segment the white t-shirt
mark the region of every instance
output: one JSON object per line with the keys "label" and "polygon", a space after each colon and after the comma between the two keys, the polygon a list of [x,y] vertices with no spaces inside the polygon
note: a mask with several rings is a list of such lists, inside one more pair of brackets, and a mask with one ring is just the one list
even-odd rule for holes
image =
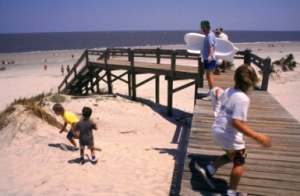
{"label": "white t-shirt", "polygon": [[232,120],[235,119],[244,121],[247,121],[247,115],[250,103],[250,101],[247,95],[241,91],[232,87],[225,90],[222,94],[218,96],[218,98],[221,104],[221,107],[219,112],[212,127],[212,136],[214,142],[225,150],[240,150],[245,148],[245,143],[243,139],[243,134],[235,129],[232,125]]}
{"label": "white t-shirt", "polygon": [[218,36],[218,38],[225,40],[228,40],[228,37],[225,33],[221,32]]}

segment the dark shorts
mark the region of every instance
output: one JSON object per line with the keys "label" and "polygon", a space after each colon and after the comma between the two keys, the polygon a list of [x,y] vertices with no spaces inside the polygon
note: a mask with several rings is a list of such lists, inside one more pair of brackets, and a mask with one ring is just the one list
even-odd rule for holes
{"label": "dark shorts", "polygon": [[81,139],[80,137],[79,142],[80,146],[83,150],[86,145],[90,150],[93,146],[94,148],[94,139],[93,138],[86,140],[88,139]]}
{"label": "dark shorts", "polygon": [[74,138],[75,140],[75,136],[72,130],[73,129],[70,129],[67,135],[68,140],[70,138]]}
{"label": "dark shorts", "polygon": [[216,64],[216,60],[211,60],[208,64],[208,61],[206,60],[204,60],[204,69],[207,70],[213,71],[215,68]]}
{"label": "dark shorts", "polygon": [[230,158],[228,159],[232,160],[234,165],[236,166],[240,165],[244,165],[245,164],[245,160],[247,156],[247,152],[246,149],[241,149],[243,150],[226,150],[226,155]]}

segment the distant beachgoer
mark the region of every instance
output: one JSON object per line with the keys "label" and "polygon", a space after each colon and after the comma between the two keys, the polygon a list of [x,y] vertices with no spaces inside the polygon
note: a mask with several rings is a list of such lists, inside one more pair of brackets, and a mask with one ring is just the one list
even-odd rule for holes
{"label": "distant beachgoer", "polygon": [[228,35],[223,32],[223,28],[218,28],[220,29],[216,29],[216,32],[217,36],[215,37],[220,38],[224,40],[228,40]]}
{"label": "distant beachgoer", "polygon": [[73,148],[74,151],[79,149],[77,146],[75,139],[78,139],[79,137],[74,130],[75,125],[79,122],[79,120],[76,115],[68,111],[65,111],[65,110],[61,104],[57,103],[53,106],[53,108],[52,109],[56,115],[62,116],[63,120],[64,120],[64,124],[62,128],[59,133],[62,133],[66,128],[69,123],[71,126],[71,127],[67,135],[67,138],[74,147]]}
{"label": "distant beachgoer", "polygon": [[44,65],[44,70],[47,70],[48,66],[46,65]]}
{"label": "distant beachgoer", "polygon": [[67,73],[69,73],[70,69],[69,65],[68,64],[66,69]]}
{"label": "distant beachgoer", "polygon": [[243,135],[247,136],[257,141],[265,147],[271,147],[271,140],[265,135],[257,132],[253,130],[244,123],[247,119],[247,115],[250,103],[249,97],[247,96],[247,92],[256,85],[259,80],[254,69],[250,66],[245,64],[238,67],[234,76],[235,85],[223,91],[223,89],[216,87],[211,90],[212,103],[214,111],[216,117],[211,129],[212,138],[214,143],[225,151],[225,154],[216,159],[214,162],[199,170],[202,175],[209,186],[214,190],[214,186],[210,179],[217,171],[221,167],[231,162],[233,163],[233,167],[231,171],[229,186],[227,191],[227,195],[230,196],[240,195],[237,190],[238,185],[242,176],[244,169],[245,160],[247,156],[247,152],[245,146],[245,142],[243,139]]}
{"label": "distant beachgoer", "polygon": [[[222,70],[221,72],[225,73],[226,71],[227,63],[228,62],[220,59],[218,59],[216,64],[217,64],[215,72],[215,74],[220,75],[220,70],[219,66],[222,65]],[[227,35],[224,33],[222,28],[217,28],[215,31],[216,37],[224,40],[228,40],[228,35]]]}
{"label": "distant beachgoer", "polygon": [[74,54],[70,55],[73,57],[71,58],[74,58]]}
{"label": "distant beachgoer", "polygon": [[61,69],[62,76],[64,76],[64,66],[62,64]]}
{"label": "distant beachgoer", "polygon": [[97,130],[97,125],[89,119],[92,113],[92,109],[88,107],[83,107],[82,112],[83,119],[78,122],[75,126],[75,132],[77,132],[76,135],[79,135],[80,153],[81,164],[84,164],[84,150],[86,145],[91,151],[91,155],[92,159],[91,160],[93,164],[96,164],[97,163],[97,159],[95,155],[94,141],[93,130]]}

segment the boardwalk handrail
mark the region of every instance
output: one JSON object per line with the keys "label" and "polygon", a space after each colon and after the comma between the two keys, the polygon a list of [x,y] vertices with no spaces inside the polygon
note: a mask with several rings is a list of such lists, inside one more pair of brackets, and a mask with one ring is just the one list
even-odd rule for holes
{"label": "boardwalk handrail", "polygon": [[268,87],[269,77],[271,70],[271,59],[268,57],[264,59],[252,53],[248,50],[245,50],[244,53],[244,63],[250,65],[250,67],[252,62],[255,65],[259,68],[260,68],[263,74],[261,87],[260,90],[267,91]]}
{"label": "boardwalk handrail", "polygon": [[62,82],[58,87],[58,92],[60,93],[62,88],[65,83],[66,87],[68,84],[68,82],[67,82],[69,78],[70,78],[73,73],[74,73],[74,77],[76,77],[77,73],[77,69],[78,67],[83,61],[84,60],[87,58],[87,50],[85,50],[83,54],[82,54],[78,60],[70,70],[68,74],[67,74]]}
{"label": "boardwalk handrail", "polygon": [[[70,71],[65,77],[61,84],[58,87],[58,92],[62,92],[61,91],[64,85],[65,85],[67,89],[68,84],[68,80],[74,72],[74,78],[76,78],[78,72],[77,68],[85,59],[87,67],[89,60],[89,55],[97,55],[99,59],[104,57],[104,53],[106,57],[106,62],[110,56],[122,57],[127,56],[129,61],[131,61],[130,51],[134,51],[132,58],[140,57],[149,58],[156,58],[159,65],[160,63],[160,59],[165,58],[170,59],[174,61],[177,59],[186,59],[199,60],[200,59],[198,54],[193,54],[186,51],[188,50],[181,49],[177,50],[156,48],[157,49],[150,49],[144,48],[146,49],[136,48],[133,49],[129,48],[108,48],[105,50],[100,50],[88,49],[84,51],[84,52],[78,60],[74,65]],[[262,83],[260,89],[265,91],[267,90],[271,64],[271,59],[269,58],[264,59],[252,53],[248,50],[243,51],[238,51],[234,57],[236,59],[244,59],[244,63],[251,65],[251,62],[262,70],[263,76]],[[199,74],[200,76],[199,87],[203,87],[203,78],[200,72],[204,73],[200,66],[199,69]],[[201,66],[202,63],[197,63]],[[175,70],[175,67],[171,68]]]}

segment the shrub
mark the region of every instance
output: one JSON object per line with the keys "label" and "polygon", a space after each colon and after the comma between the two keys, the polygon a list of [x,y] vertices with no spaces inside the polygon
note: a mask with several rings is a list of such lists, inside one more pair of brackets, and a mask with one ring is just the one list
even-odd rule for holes
{"label": "shrub", "polygon": [[50,124],[59,128],[62,128],[63,125],[59,122],[53,116],[49,114],[42,108],[43,103],[42,105],[44,99],[49,93],[46,96],[43,92],[42,94],[29,98],[21,98],[17,100],[16,100],[9,106],[0,114],[0,130],[7,126],[10,122],[8,119],[8,117],[11,113],[15,111],[15,105],[21,105],[24,107],[24,111],[26,111],[37,117]]}
{"label": "shrub", "polygon": [[57,103],[61,103],[66,101],[66,98],[63,96],[57,93],[55,94],[50,97],[50,101]]}
{"label": "shrub", "polygon": [[281,66],[281,67],[283,71],[287,71],[287,68],[291,70],[292,70],[296,67],[297,63],[298,62],[294,61],[294,57],[293,54],[289,54],[285,57],[283,57],[279,60],[274,61],[272,64],[275,64]]}

